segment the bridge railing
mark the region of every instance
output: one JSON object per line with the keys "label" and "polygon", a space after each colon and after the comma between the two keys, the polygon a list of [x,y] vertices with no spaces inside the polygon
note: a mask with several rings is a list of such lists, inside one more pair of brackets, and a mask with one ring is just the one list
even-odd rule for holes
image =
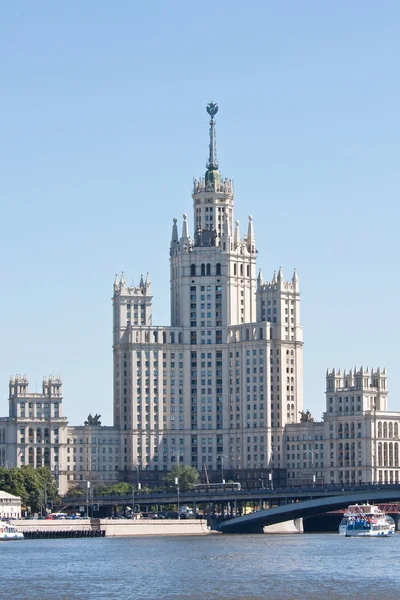
{"label": "bridge railing", "polygon": [[[355,491],[381,490],[400,489],[400,483],[394,484],[376,484],[364,483],[362,484],[318,484],[311,486],[289,486],[271,489],[266,487],[262,488],[235,490],[222,490],[217,492],[191,491],[180,493],[180,498],[182,502],[186,501],[189,502],[193,501],[204,502],[212,498],[223,500],[247,498],[254,497],[254,499],[281,496],[294,497],[297,493],[300,496],[326,494],[331,494]],[[177,493],[168,491],[155,491],[153,492],[135,492],[135,503],[151,503],[156,502],[162,504],[176,501]],[[103,503],[121,501],[121,504],[128,504],[132,502],[132,494],[115,494],[109,495],[96,494],[90,497],[90,503],[98,502]],[[66,496],[62,498],[62,504],[86,504],[87,501],[86,494],[76,496]]]}

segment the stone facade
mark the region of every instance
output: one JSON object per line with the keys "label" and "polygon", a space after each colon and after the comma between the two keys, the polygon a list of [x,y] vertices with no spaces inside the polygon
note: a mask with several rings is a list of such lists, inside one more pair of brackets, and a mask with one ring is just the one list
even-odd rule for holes
{"label": "stone facade", "polygon": [[60,377],[51,376],[43,378],[41,393],[29,391],[29,382],[26,376],[17,375],[9,380],[9,416],[0,418],[0,455],[2,465],[10,467],[20,467],[26,465],[30,465],[36,468],[47,466],[58,480],[59,489],[65,491],[67,487],[65,456],[66,442],[67,420],[62,414],[62,382]]}

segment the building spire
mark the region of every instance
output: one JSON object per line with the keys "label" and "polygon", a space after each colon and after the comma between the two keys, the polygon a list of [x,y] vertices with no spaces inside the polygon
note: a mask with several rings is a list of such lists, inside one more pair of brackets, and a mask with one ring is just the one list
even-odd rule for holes
{"label": "building spire", "polygon": [[205,177],[205,181],[206,185],[210,185],[215,189],[215,185],[220,183],[220,174],[218,168],[219,167],[217,158],[216,143],[215,123],[214,118],[218,111],[218,104],[211,102],[206,107],[207,112],[210,116],[210,128],[209,133],[210,137],[209,148],[209,154],[208,161],[206,165],[207,169]]}
{"label": "building spire", "polygon": [[210,133],[209,156],[207,166],[206,164],[208,170],[218,170],[218,162],[217,157],[216,146],[215,123],[214,118],[218,111],[218,104],[211,102],[206,107],[207,112],[210,116]]}

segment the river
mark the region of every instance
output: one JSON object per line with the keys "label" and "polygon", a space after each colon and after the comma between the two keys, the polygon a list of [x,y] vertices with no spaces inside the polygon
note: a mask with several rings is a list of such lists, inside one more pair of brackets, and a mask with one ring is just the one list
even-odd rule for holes
{"label": "river", "polygon": [[400,551],[400,534],[382,539],[348,539],[336,534],[302,534],[294,535],[218,535],[190,537],[124,538],[28,540],[1,543],[0,600],[184,600],[289,600],[374,599],[397,600],[400,596],[400,572],[398,562]]}

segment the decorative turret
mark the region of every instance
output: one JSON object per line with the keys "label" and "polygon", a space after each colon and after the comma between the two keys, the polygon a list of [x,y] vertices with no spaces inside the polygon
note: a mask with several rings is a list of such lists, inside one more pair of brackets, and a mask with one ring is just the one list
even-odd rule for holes
{"label": "decorative turret", "polygon": [[171,240],[171,246],[178,244],[178,237],[177,220],[175,217],[173,220],[173,224]]}
{"label": "decorative turret", "polygon": [[183,241],[184,240],[188,240],[189,238],[188,226],[187,217],[187,213],[183,214],[182,236]]}
{"label": "decorative turret", "polygon": [[259,290],[262,285],[263,285],[264,281],[261,268],[260,270],[259,268],[259,272],[257,280],[257,287]]}
{"label": "decorative turret", "polygon": [[226,237],[230,237],[231,235],[229,219],[227,214],[225,214],[223,225],[223,236]]}
{"label": "decorative turret", "polygon": [[247,218],[249,218],[248,228],[247,239],[247,248],[249,252],[253,254],[255,251],[255,241],[254,234],[253,219],[251,215]]}
{"label": "decorative turret", "polygon": [[294,288],[298,291],[299,285],[299,281],[296,269],[295,268],[293,274],[292,279],[292,283]]}

